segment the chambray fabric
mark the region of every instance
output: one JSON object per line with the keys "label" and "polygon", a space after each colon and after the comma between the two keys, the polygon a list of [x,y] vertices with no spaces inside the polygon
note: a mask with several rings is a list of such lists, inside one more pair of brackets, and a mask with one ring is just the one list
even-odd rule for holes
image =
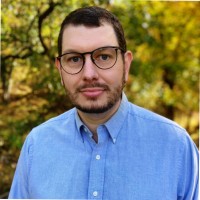
{"label": "chambray fabric", "polygon": [[35,128],[31,132],[27,137],[21,152],[10,192],[9,198],[62,199],[92,199],[115,200],[198,200],[198,151],[195,145],[190,138],[186,131],[175,123],[154,113],[139,107],[129,102],[123,93],[122,101],[118,110],[111,119],[104,124],[100,125],[97,130],[99,142],[95,143],[90,132],[80,119],[75,108],[70,110],[59,116],[51,119]]}

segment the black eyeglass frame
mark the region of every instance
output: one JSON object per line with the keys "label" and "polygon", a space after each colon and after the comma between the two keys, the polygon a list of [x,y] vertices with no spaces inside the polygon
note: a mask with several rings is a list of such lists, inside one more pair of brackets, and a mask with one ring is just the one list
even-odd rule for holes
{"label": "black eyeglass frame", "polygon": [[[80,52],[68,52],[61,55],[55,58],[59,61],[62,68],[66,73],[73,75],[78,74],[83,68],[85,64],[85,56],[83,55],[90,54],[91,59],[92,61],[99,69],[106,70],[111,68],[116,64],[117,60],[117,51],[120,50],[122,54],[123,52],[123,55],[126,51],[120,47],[116,46],[102,46],[104,47],[100,47],[90,52],[78,53]],[[103,49],[105,48],[114,48],[116,52],[116,59],[114,63],[111,67],[106,68],[102,68],[98,66],[95,62],[95,59],[94,61],[92,54],[93,56],[94,52],[98,51],[97,50]],[[81,55],[82,59],[83,57],[83,62],[82,66],[78,72],[74,73],[70,73],[66,71],[62,65],[61,60],[62,56],[69,54],[72,54],[73,53]]]}

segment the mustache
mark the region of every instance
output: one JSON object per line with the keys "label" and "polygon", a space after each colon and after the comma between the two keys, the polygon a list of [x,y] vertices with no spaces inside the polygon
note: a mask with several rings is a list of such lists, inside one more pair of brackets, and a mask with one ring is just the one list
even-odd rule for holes
{"label": "mustache", "polygon": [[105,84],[103,84],[96,82],[97,83],[84,84],[80,86],[76,89],[76,92],[80,92],[82,89],[91,88],[99,87],[104,89],[105,90],[110,90],[109,86]]}

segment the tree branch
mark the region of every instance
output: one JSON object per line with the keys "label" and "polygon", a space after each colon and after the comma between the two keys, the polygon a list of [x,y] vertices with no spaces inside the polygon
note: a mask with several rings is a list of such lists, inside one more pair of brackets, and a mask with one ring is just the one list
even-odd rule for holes
{"label": "tree branch", "polygon": [[54,8],[58,5],[60,5],[60,3],[55,3],[51,1],[50,0],[49,7],[41,14],[39,14],[38,23],[38,32],[40,41],[44,49],[44,52],[41,54],[46,54],[50,57],[51,57],[49,53],[49,50],[47,46],[44,41],[44,38],[42,36],[42,25],[44,20],[53,12]]}
{"label": "tree branch", "polygon": [[[2,59],[5,60],[10,58],[15,59],[24,59],[32,55],[33,51],[31,46],[26,46],[24,47],[19,51],[15,54],[11,55],[13,54],[11,54],[4,56],[2,54]],[[22,56],[23,51],[24,51],[27,50],[29,51],[23,55]]]}

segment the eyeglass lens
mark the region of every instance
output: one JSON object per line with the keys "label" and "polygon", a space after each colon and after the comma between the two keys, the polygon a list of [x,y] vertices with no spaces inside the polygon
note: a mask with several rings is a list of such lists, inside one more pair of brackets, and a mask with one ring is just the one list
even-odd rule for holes
{"label": "eyeglass lens", "polygon": [[117,49],[119,48],[109,47],[105,47],[94,50],[93,52],[83,53],[83,54],[79,53],[68,53],[61,56],[60,60],[62,68],[68,73],[71,74],[75,74],[80,72],[84,65],[85,59],[84,54],[89,54],[91,54],[91,58],[94,64],[98,67],[102,69],[108,69],[112,67],[113,67],[116,62],[117,58]]}

